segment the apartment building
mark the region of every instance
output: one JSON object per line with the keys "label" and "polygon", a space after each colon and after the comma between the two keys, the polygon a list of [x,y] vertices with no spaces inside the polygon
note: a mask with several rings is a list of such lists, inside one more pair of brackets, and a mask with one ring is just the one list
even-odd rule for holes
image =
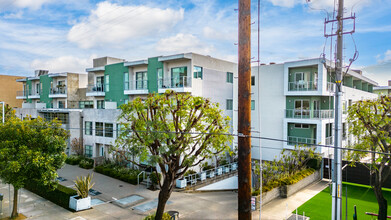
{"label": "apartment building", "polygon": [[11,107],[15,107],[19,108],[22,107],[22,102],[24,101],[16,99],[15,95],[18,91],[22,89],[22,84],[21,86],[19,82],[18,84],[15,80],[20,79],[25,77],[18,76],[4,75],[0,75],[0,101],[5,102],[5,104],[10,106]]}
{"label": "apartment building", "polygon": [[387,96],[391,97],[391,80],[388,80],[388,86],[378,86],[373,88],[374,92],[375,93],[379,95],[380,96]]}
{"label": "apartment building", "polygon": [[[309,59],[275,64],[273,63],[252,68],[252,79],[251,83],[252,87],[252,136],[256,137],[271,138],[276,140],[271,140],[252,138],[252,159],[260,159],[259,146],[262,146],[262,156],[263,160],[272,160],[279,155],[283,149],[293,149],[296,142],[311,144],[333,145],[334,101],[335,84],[333,83],[334,73],[329,71],[329,67],[334,64],[322,59]],[[346,121],[347,108],[355,101],[365,99],[372,99],[378,96],[372,92],[377,83],[367,78],[359,71],[349,70],[344,77],[342,90],[343,92],[342,100],[343,106],[343,146],[349,145],[353,138],[347,133],[348,129]],[[334,152],[326,148],[317,147],[317,151],[327,157]],[[237,118],[234,117],[234,127],[237,123]]]}

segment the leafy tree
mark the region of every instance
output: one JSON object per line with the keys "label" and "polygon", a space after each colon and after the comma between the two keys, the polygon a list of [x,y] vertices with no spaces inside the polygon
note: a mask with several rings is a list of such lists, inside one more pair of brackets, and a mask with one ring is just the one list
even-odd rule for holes
{"label": "leafy tree", "polygon": [[280,160],[282,164],[284,169],[288,174],[289,175],[293,175],[294,173],[299,171],[303,169],[312,158],[316,158],[319,156],[315,154],[315,147],[304,146],[296,145],[294,150],[283,149],[281,153],[282,158]]}
{"label": "leafy tree", "polygon": [[26,182],[32,180],[45,185],[54,186],[57,175],[56,170],[62,166],[66,156],[64,152],[66,145],[66,140],[68,137],[68,133],[60,127],[62,125],[56,120],[48,122],[40,117],[34,120],[21,120],[15,117],[7,120],[5,124],[0,124],[0,178],[6,183],[13,185],[14,191],[14,203],[11,218],[18,216],[17,210],[18,198],[18,190],[24,186]]}
{"label": "leafy tree", "polygon": [[127,156],[128,160],[140,166],[140,161],[147,161],[151,164],[157,164],[161,171],[163,178],[159,183],[160,189],[156,219],[162,219],[165,205],[168,200],[175,185],[176,180],[182,177],[189,168],[199,165],[204,160],[229,149],[228,143],[231,141],[231,137],[226,135],[219,135],[215,133],[227,133],[229,128],[229,117],[223,117],[222,110],[218,108],[218,104],[213,103],[208,99],[201,97],[194,97],[188,94],[179,94],[168,90],[165,94],[150,94],[146,100],[138,98],[127,104],[121,107],[122,112],[118,119],[124,122],[122,126],[124,131],[116,141],[118,150],[126,150],[122,155],[135,155],[139,158],[136,162],[131,156]]}
{"label": "leafy tree", "polygon": [[[11,118],[15,117],[15,110],[7,104],[4,107],[4,109],[5,121],[9,120]],[[2,119],[3,115],[2,110],[3,109],[1,105],[0,106],[0,123],[2,123]]]}
{"label": "leafy tree", "polygon": [[[349,128],[351,133],[357,138],[357,141],[353,147],[362,150],[368,150],[385,153],[386,154],[371,154],[371,170],[372,174],[375,174],[375,180],[372,184],[379,207],[379,211],[378,213],[379,219],[386,219],[387,211],[387,201],[384,197],[382,191],[382,187],[384,183],[389,176],[391,171],[390,167],[391,159],[390,152],[391,154],[391,98],[383,96],[376,100],[371,100],[359,101],[350,107],[349,110],[348,120],[350,124]],[[349,152],[348,159],[354,161],[358,161],[364,157],[368,157],[367,153],[357,151]]]}
{"label": "leafy tree", "polygon": [[72,151],[78,156],[83,156],[84,154],[84,144],[81,138],[76,138],[72,139],[71,143],[70,143]]}

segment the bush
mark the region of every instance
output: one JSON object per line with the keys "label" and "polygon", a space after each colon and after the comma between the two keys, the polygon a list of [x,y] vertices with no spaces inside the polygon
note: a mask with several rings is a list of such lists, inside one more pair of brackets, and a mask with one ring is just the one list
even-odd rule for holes
{"label": "bush", "polygon": [[184,176],[193,175],[191,174],[196,174],[196,171],[192,170],[189,170],[185,172]]}
{"label": "bush", "polygon": [[281,185],[291,185],[296,183],[308,176],[314,173],[315,171],[314,169],[310,168],[305,170],[300,171],[295,174],[291,176],[286,177],[280,180],[281,181]]}
{"label": "bush", "polygon": [[[111,177],[117,179],[136,185],[137,183],[138,173],[139,175],[140,171],[122,167],[118,165],[114,164],[105,164],[103,165],[95,166],[94,171]],[[140,181],[143,181],[142,176],[140,176]]]}
{"label": "bush", "polygon": [[[144,218],[143,220],[155,220],[155,214],[156,213],[152,214]],[[163,220],[171,220],[171,216],[167,213],[164,213],[162,219]]]}
{"label": "bush", "polygon": [[162,179],[161,178],[161,174],[159,173],[157,174],[154,172],[150,174],[150,179],[152,183],[152,184],[157,185],[158,185],[158,180]]}
{"label": "bush", "polygon": [[65,163],[72,165],[78,165],[82,159],[82,157],[74,155],[70,155],[72,156],[68,156],[65,161]]}
{"label": "bush", "polygon": [[79,167],[86,169],[92,169],[94,165],[94,160],[89,158],[83,158],[79,163]]}
{"label": "bush", "polygon": [[319,170],[321,167],[321,161],[322,161],[321,157],[318,157],[314,158],[309,159],[308,163],[307,161],[307,167],[310,168],[314,169],[315,170]]}
{"label": "bush", "polygon": [[53,190],[49,189],[49,187],[37,183],[33,181],[29,181],[31,182],[26,183],[24,187],[26,189],[50,201],[66,209],[70,210],[69,207],[69,200],[71,196],[77,195],[77,193],[74,189],[66,187],[60,184],[57,184],[56,188]]}

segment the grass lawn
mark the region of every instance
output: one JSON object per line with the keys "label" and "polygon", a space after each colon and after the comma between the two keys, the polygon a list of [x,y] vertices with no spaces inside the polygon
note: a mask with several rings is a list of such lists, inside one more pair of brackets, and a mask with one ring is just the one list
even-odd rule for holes
{"label": "grass lawn", "polygon": [[[354,205],[356,205],[358,218],[360,220],[367,219],[371,220],[371,216],[365,215],[365,212],[371,212],[377,214],[378,210],[378,206],[377,201],[372,188],[368,186],[350,183],[343,183],[342,214],[343,219],[345,219],[345,210],[346,202],[345,198],[346,186],[348,189],[348,219],[352,219],[354,211]],[[298,208],[298,214],[303,214],[305,211],[305,215],[315,220],[331,220],[331,208],[332,198],[330,194],[330,189],[328,186],[326,189],[319,193],[311,199],[304,204]],[[388,215],[391,216],[391,189],[383,189],[383,194],[385,198],[388,202]]]}

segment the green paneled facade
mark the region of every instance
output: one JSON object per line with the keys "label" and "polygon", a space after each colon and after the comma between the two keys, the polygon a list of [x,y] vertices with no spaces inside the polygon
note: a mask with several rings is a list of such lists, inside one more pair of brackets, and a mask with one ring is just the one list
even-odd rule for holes
{"label": "green paneled facade", "polygon": [[295,109],[295,101],[298,100],[308,100],[310,105],[310,110],[314,110],[315,109],[314,104],[317,101],[319,103],[320,109],[318,110],[326,110],[333,109],[334,104],[333,99],[333,97],[321,96],[286,96],[286,109]]}
{"label": "green paneled facade", "polygon": [[[115,63],[117,64],[106,65],[105,68],[104,78],[105,82],[105,101],[116,102],[118,107],[123,104],[125,104],[126,100],[128,100],[128,95],[124,95],[124,73],[128,72],[128,67],[124,66],[124,63]],[[108,78],[109,82],[106,82]]]}
{"label": "green paneled facade", "polygon": [[31,80],[26,80],[26,90],[27,88],[26,97],[26,102],[28,103],[32,103],[32,99],[29,98],[29,97],[32,93],[32,84]]}
{"label": "green paneled facade", "polygon": [[163,70],[163,63],[158,61],[158,57],[153,57],[155,58],[149,58],[148,61],[148,92],[151,93],[158,93],[158,71],[159,69]]}
{"label": "green paneled facade", "polygon": [[49,96],[51,86],[52,78],[47,75],[43,75],[41,76],[40,77],[40,82],[42,90],[41,91],[40,98],[40,102],[45,103],[46,103],[46,107],[49,108],[51,107],[52,100]]}
{"label": "green paneled facade", "polygon": [[315,75],[318,71],[318,67],[316,66],[309,66],[307,67],[301,67],[289,68],[289,82],[296,82],[296,73],[301,73],[301,72],[305,74],[305,75],[304,81],[312,82],[316,80]]}

